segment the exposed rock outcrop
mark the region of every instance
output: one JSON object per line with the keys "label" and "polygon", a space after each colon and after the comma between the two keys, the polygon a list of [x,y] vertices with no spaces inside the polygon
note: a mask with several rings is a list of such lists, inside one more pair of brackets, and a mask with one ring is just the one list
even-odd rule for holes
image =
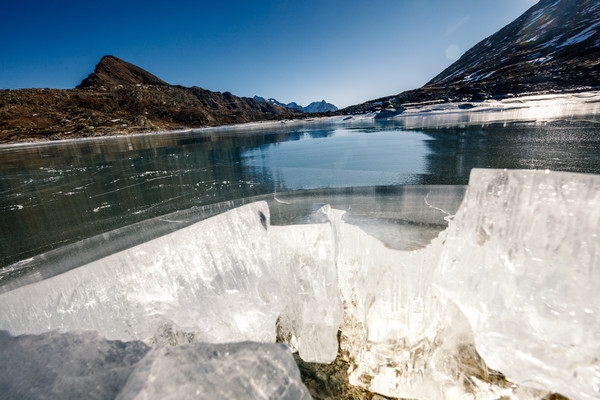
{"label": "exposed rock outcrop", "polygon": [[97,65],[94,72],[92,73],[77,86],[77,88],[99,88],[103,86],[108,87],[123,85],[150,85],[169,86],[169,84],[163,81],[152,74],[137,66],[110,55],[105,55]]}

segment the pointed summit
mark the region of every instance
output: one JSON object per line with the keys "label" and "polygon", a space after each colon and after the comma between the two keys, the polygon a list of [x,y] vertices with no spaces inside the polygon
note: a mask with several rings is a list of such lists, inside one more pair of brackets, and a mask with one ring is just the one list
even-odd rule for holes
{"label": "pointed summit", "polygon": [[169,84],[165,82],[141,68],[110,55],[105,55],[96,66],[95,71],[82,81],[78,88],[108,86],[106,87],[121,85],[157,85],[168,86]]}

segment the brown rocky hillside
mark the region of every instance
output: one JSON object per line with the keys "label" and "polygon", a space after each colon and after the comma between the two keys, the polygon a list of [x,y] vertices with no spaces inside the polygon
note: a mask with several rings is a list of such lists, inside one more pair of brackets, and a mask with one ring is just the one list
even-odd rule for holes
{"label": "brown rocky hillside", "polygon": [[104,56],[90,75],[75,89],[34,89],[0,90],[0,143],[29,140],[58,139],[73,137],[100,136],[121,133],[144,132],[208,126],[264,120],[283,119],[297,115],[296,111],[248,98],[236,96],[228,92],[213,92],[197,87],[187,87],[170,85],[143,69],[112,56]]}

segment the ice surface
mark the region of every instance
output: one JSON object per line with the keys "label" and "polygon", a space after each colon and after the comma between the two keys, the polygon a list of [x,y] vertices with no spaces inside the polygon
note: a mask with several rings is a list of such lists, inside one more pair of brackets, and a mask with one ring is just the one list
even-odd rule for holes
{"label": "ice surface", "polygon": [[5,400],[38,399],[114,399],[126,383],[135,366],[146,354],[151,349],[142,342],[132,342],[108,341],[96,333],[88,331],[61,333],[56,331],[38,335],[26,335],[14,337],[4,331],[0,331],[0,397]]}
{"label": "ice surface", "polygon": [[[454,127],[462,125],[476,125],[494,123],[518,121],[549,121],[568,118],[584,117],[588,115],[597,115],[600,111],[600,107],[597,101],[600,96],[600,91],[588,91],[585,98],[578,93],[532,95],[500,100],[488,99],[482,102],[433,104],[429,103],[414,103],[408,106],[404,104],[406,108],[402,113],[389,118],[409,129],[443,127]],[[469,105],[467,109],[462,109],[465,105]]]}
{"label": "ice surface", "polygon": [[0,329],[6,329],[13,334],[39,333],[54,329],[65,331],[76,329],[93,329],[110,339],[176,343],[196,341],[221,342],[250,340],[275,342],[275,323],[281,311],[285,306],[279,284],[273,278],[270,243],[267,228],[269,224],[269,211],[266,203],[260,202],[241,207],[48,279],[0,294]]}
{"label": "ice surface", "polygon": [[267,399],[271,400],[284,399],[311,399],[306,387],[301,383],[299,371],[290,352],[284,344],[245,343],[211,344],[200,343],[154,349],[137,365],[117,399],[190,399],[195,398],[218,399]]}
{"label": "ice surface", "polygon": [[7,400],[36,399],[185,399],[196,398],[231,399],[311,399],[300,379],[299,371],[290,352],[285,345],[248,342],[225,344],[188,344],[175,347],[163,346],[151,349],[141,341],[126,342],[106,340],[96,333],[89,331],[77,331],[62,333],[55,331],[37,335],[12,336],[5,331],[0,331],[0,397]]}
{"label": "ice surface", "polygon": [[[298,351],[303,360],[311,362],[332,362],[336,357],[338,349],[337,335],[343,312],[338,289],[335,259],[335,236],[330,222],[325,223],[287,226],[272,226],[270,230],[273,255],[274,269],[288,299],[286,308],[282,313],[278,322],[278,334],[294,351]],[[325,217],[328,206],[316,213]]]}
{"label": "ice surface", "polygon": [[473,170],[465,199],[449,228],[436,281],[438,287],[461,307],[473,329],[478,351],[491,368],[499,370],[514,382],[555,391],[574,399],[600,398],[600,290],[600,175],[518,170]]}

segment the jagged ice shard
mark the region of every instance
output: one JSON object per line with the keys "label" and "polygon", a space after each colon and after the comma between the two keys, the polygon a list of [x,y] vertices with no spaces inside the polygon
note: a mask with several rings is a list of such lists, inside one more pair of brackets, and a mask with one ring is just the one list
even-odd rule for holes
{"label": "jagged ice shard", "polygon": [[238,208],[67,272],[11,291],[0,295],[0,328],[9,330],[12,334],[39,333],[54,329],[65,331],[76,329],[93,329],[110,339],[131,340],[142,340],[149,343],[228,342],[249,340],[267,342],[275,342],[275,323],[285,304],[280,286],[273,276],[269,235],[267,231],[269,211],[266,203],[260,202]]}
{"label": "jagged ice shard", "polygon": [[[331,223],[327,221],[322,223],[286,226],[272,226],[270,230],[275,274],[282,286],[288,300],[287,306],[280,316],[278,323],[279,336],[293,351],[297,351],[303,360],[311,362],[332,362],[336,357],[338,350],[337,333],[342,319],[343,311],[338,288],[335,261],[335,238]],[[329,206],[325,206],[326,211],[318,211],[324,218]]]}
{"label": "jagged ice shard", "polygon": [[555,391],[575,399],[591,399],[600,397],[600,176],[557,172],[516,170],[472,170],[465,200],[448,228],[439,269],[435,279],[436,286],[459,306],[472,326],[478,351],[490,367],[499,370],[512,380],[521,384]]}
{"label": "jagged ice shard", "polygon": [[270,227],[269,208],[265,202],[257,202],[232,210],[53,277],[0,294],[0,328],[15,334],[41,333],[54,329],[65,331],[80,329],[96,330],[109,339],[140,340],[150,344],[177,344],[193,342],[219,343],[244,341],[275,342],[277,320],[281,337],[308,362],[332,362],[338,351],[337,334],[342,316],[342,308],[338,292],[334,255],[334,238],[330,223],[310,224],[287,227]]}
{"label": "jagged ice shard", "polygon": [[472,336],[469,325],[455,305],[443,303],[434,293],[432,283],[433,273],[441,252],[441,244],[439,239],[425,249],[413,251],[400,251],[388,248],[355,226],[341,223],[342,213],[338,212],[333,215],[337,220],[339,285],[345,308],[345,318],[341,327],[342,335],[341,347],[348,355],[351,367],[350,382],[366,388],[371,391],[394,397],[428,399],[465,398],[466,390],[463,383],[466,372],[460,358],[472,360],[471,375],[485,368],[474,349]]}

